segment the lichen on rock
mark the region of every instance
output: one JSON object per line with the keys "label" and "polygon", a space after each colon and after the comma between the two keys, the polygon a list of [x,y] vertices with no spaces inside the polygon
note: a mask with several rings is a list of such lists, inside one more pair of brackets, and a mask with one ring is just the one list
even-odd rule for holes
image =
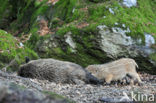
{"label": "lichen on rock", "polygon": [[[121,57],[121,55],[125,56],[125,52],[129,51],[127,47],[133,44],[134,44],[133,39],[131,37],[127,36],[126,37],[126,32],[130,32],[127,30],[122,30],[121,28],[113,27],[112,26],[112,31],[110,31],[108,27],[104,25],[101,25],[97,27],[99,30],[100,39],[99,42],[102,49],[104,51],[107,53],[109,53],[107,54],[111,56],[118,57],[120,55]],[[132,53],[131,55],[133,55]]]}
{"label": "lichen on rock", "polygon": [[123,0],[123,5],[125,5],[125,6],[130,8],[130,7],[138,5],[137,4],[137,0]]}
{"label": "lichen on rock", "polygon": [[70,32],[68,32],[68,33],[64,35],[65,39],[65,42],[69,44],[68,45],[72,48],[72,52],[76,52],[75,48],[76,50],[76,45],[72,39],[71,35],[73,34]]}

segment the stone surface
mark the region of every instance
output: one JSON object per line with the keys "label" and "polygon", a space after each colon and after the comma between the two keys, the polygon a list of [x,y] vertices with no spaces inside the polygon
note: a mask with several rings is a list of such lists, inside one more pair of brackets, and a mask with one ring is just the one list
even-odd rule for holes
{"label": "stone surface", "polygon": [[[107,26],[103,25],[101,25],[97,27],[99,30],[100,40],[99,42],[101,47],[103,51],[107,53],[109,55],[115,57],[117,57],[121,55],[125,55],[126,51],[127,53],[130,52],[129,48],[127,47],[135,43],[133,41],[129,36],[126,36],[126,33],[130,32],[128,28],[126,29],[128,30],[124,30],[122,29],[117,27],[113,27],[112,29],[112,33],[110,30]],[[136,55],[135,51],[132,53],[131,51],[131,55]]]}
{"label": "stone surface", "polygon": [[71,36],[72,34],[73,33],[69,32],[65,35],[64,34],[65,40],[65,42],[69,44],[69,46],[72,48],[72,52],[76,52],[75,49],[76,49],[76,45],[73,40]]}
{"label": "stone surface", "polygon": [[0,103],[70,103],[70,101],[64,98],[57,98],[54,96],[50,96],[50,94],[48,94],[44,93],[44,90],[38,85],[34,83],[29,79],[22,78],[17,76],[0,71]]}
{"label": "stone surface", "polygon": [[109,8],[109,12],[113,14],[115,14],[113,10],[111,9],[113,8]]}
{"label": "stone surface", "polygon": [[[44,40],[40,40],[37,44],[37,46],[36,50],[41,57],[49,57],[74,62],[81,65],[81,66],[85,67],[91,64],[103,64],[110,61],[118,59],[122,57],[127,57],[135,59],[137,63],[141,69],[139,70],[144,70],[150,72],[150,73],[154,73],[154,68],[156,68],[156,62],[151,60],[149,56],[154,53],[156,52],[156,50],[152,48],[151,47],[151,46],[142,45],[140,40],[138,40],[129,36],[126,34],[131,32],[129,28],[124,24],[121,24],[122,27],[118,27],[121,25],[119,23],[115,23],[115,26],[110,28],[104,25],[100,25],[92,32],[87,31],[83,30],[77,31],[77,35],[76,33],[71,31],[66,33],[62,36],[56,35],[52,35],[51,37]],[[152,38],[148,36],[148,45],[150,45],[154,43]]]}
{"label": "stone surface", "polygon": [[145,37],[145,46],[146,46],[150,47],[152,44],[156,44],[155,43],[154,37],[150,34],[144,33]]}
{"label": "stone surface", "polygon": [[130,8],[130,7],[138,5],[137,4],[137,0],[123,0],[123,5],[125,5],[125,6]]}
{"label": "stone surface", "polygon": [[[133,85],[113,85],[115,84],[107,85],[101,85],[79,84],[75,85],[71,84],[59,84],[45,80],[41,80],[25,78],[20,77],[15,74],[10,74],[0,71],[0,90],[3,91],[3,92],[3,96],[1,91],[0,98],[6,98],[5,100],[9,101],[14,95],[12,95],[9,97],[4,95],[6,93],[8,93],[7,90],[12,91],[10,94],[14,93],[17,98],[15,98],[15,100],[19,100],[19,98],[16,96],[19,94],[21,93],[20,98],[21,96],[25,100],[29,99],[28,98],[33,98],[28,100],[30,101],[28,102],[31,103],[33,99],[34,97],[36,102],[43,99],[44,97],[44,102],[37,102],[39,103],[52,103],[47,101],[56,101],[52,99],[49,99],[49,96],[46,98],[45,94],[40,94],[41,92],[39,91],[45,91],[54,92],[61,95],[65,96],[65,97],[70,99],[76,101],[76,103],[104,103],[101,101],[100,100],[104,98],[108,100],[113,101],[114,99],[119,100],[123,97],[124,97],[125,92],[130,98],[131,92],[137,93],[141,93],[149,95],[150,94],[156,94],[156,85],[155,77],[154,75],[150,75],[146,73],[140,73],[142,80],[144,83],[145,84],[141,86]],[[14,84],[18,84],[19,85],[18,87]],[[2,100],[4,99],[1,99],[0,102],[3,103]],[[146,80],[149,78],[151,78],[150,80]],[[9,102],[3,102],[6,103],[11,103]],[[41,96],[43,97],[39,98],[37,98]],[[24,98],[25,95],[27,98]],[[19,102],[14,102],[17,103],[21,103]],[[9,88],[9,84],[11,84],[10,86]],[[26,94],[31,93],[28,95]],[[5,87],[3,85],[4,83]],[[58,101],[56,102],[56,103],[58,103]],[[67,103],[65,102],[64,102],[62,103]],[[55,103],[55,102],[51,102],[54,103]]]}

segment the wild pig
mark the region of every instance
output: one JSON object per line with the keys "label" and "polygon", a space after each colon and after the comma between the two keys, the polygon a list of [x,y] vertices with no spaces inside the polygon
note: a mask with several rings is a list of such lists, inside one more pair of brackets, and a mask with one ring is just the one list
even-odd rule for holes
{"label": "wild pig", "polygon": [[91,83],[96,84],[100,83],[100,81],[90,73],[79,65],[74,63],[63,61],[61,61],[53,59],[41,59],[37,60],[33,60],[28,62],[28,63],[21,66],[18,72],[18,75],[21,76],[25,77],[34,78],[45,80],[47,80],[58,83],[72,83],[76,84],[83,83]]}
{"label": "wild pig", "polygon": [[137,72],[136,71],[136,67],[138,67],[138,66],[135,61],[135,60],[128,58],[123,58],[109,63],[98,65],[88,65],[90,66],[86,67],[86,71],[87,70],[92,73],[92,75],[96,77],[101,80],[105,80],[107,84],[108,82],[108,85],[111,81],[115,81],[123,79],[127,75],[131,76],[132,78],[137,80],[139,83],[143,83],[142,82]]}

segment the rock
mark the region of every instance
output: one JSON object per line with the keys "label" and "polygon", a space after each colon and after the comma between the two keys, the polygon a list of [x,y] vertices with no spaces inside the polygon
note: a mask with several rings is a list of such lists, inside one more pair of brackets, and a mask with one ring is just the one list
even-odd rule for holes
{"label": "rock", "polygon": [[18,75],[25,77],[41,79],[42,80],[47,80],[58,83],[71,83],[78,84],[89,83],[93,83],[97,84],[101,82],[87,71],[81,67],[81,66],[74,63],[63,61],[61,61],[53,59],[38,59],[40,60],[35,60],[31,61],[28,63],[21,66],[19,72],[18,70]]}
{"label": "rock", "polygon": [[72,52],[76,52],[75,49],[76,49],[76,45],[72,39],[71,35],[73,34],[70,32],[68,32],[65,36],[64,34],[65,38],[65,42],[69,44],[69,45],[72,49]]}
{"label": "rock", "polygon": [[21,87],[16,84],[7,82],[4,82],[0,81],[0,86],[1,84],[0,91],[1,92],[0,97],[1,97],[0,100],[1,103],[22,103],[20,102],[25,103],[43,103],[44,100],[44,103],[70,103],[66,100],[61,100],[55,99],[47,95],[46,95],[39,91],[32,89],[28,89]]}
{"label": "rock", "polygon": [[156,62],[153,60],[151,60],[151,55],[155,53],[156,53],[156,49],[151,48],[151,45],[155,43],[154,40],[154,38],[150,35],[145,33],[145,39],[146,37],[145,43],[146,41],[145,45],[137,44],[138,42],[139,41],[132,38],[131,37],[126,35],[126,33],[130,33],[131,32],[130,29],[125,27],[125,25],[121,25],[124,27],[122,28],[116,27],[112,27],[111,29],[104,25],[101,25],[97,27],[99,37],[95,40],[99,43],[100,49],[101,49],[106,53],[108,57],[112,58],[127,57],[135,58],[136,62],[139,64],[139,68],[140,68],[145,71],[152,73],[154,73],[154,68],[156,68]]}
{"label": "rock", "polygon": [[0,102],[6,95],[6,91],[7,93],[6,87],[3,85],[1,85],[0,90],[0,94],[1,92],[0,97]]}
{"label": "rock", "polygon": [[113,27],[112,29],[112,33],[110,30],[107,26],[103,25],[101,25],[97,27],[99,35],[99,44],[102,50],[108,54],[108,56],[112,57],[116,57],[126,55],[131,53],[131,55],[135,56],[136,54],[137,56],[137,52],[133,51],[133,52],[130,51],[129,45],[130,45],[134,44],[133,40],[129,37],[125,35],[127,34],[124,33],[130,32],[129,29],[125,30],[120,29],[122,28]]}
{"label": "rock", "polygon": [[[156,62],[152,59],[151,58],[151,54],[155,53],[156,51],[156,50],[152,48],[149,46],[142,45],[140,40],[138,40],[126,35],[126,34],[131,32],[129,28],[124,24],[121,24],[122,27],[118,27],[121,25],[118,23],[113,27],[108,27],[104,25],[101,25],[97,26],[96,30],[92,31],[92,32],[85,30],[78,30],[74,31],[74,32],[70,31],[66,33],[62,36],[57,35],[53,35],[49,38],[42,40],[38,41],[36,48],[37,53],[42,57],[49,57],[58,59],[68,61],[74,62],[84,67],[85,67],[91,64],[103,64],[110,61],[118,59],[122,57],[127,57],[135,59],[140,69],[137,70],[142,71],[146,71],[154,74],[155,73],[154,69],[156,66]],[[152,40],[154,39],[149,39]]]}
{"label": "rock", "polygon": [[130,8],[130,7],[138,5],[137,4],[137,0],[123,0],[123,5]]}
{"label": "rock", "polygon": [[[54,93],[49,91],[49,92],[44,91],[43,89],[39,89],[37,84],[35,82],[35,84],[28,79],[22,78],[23,77],[14,76],[5,72],[0,71],[0,103],[43,103],[44,100],[44,103],[69,103],[74,102],[67,100],[69,99],[64,98],[60,96],[59,97],[55,97]],[[53,93],[53,95],[50,95],[50,93]]]}
{"label": "rock", "polygon": [[148,46],[149,47],[153,44],[155,44],[155,41],[153,36],[149,34],[145,33],[144,32],[145,38],[145,46]]}
{"label": "rock", "polygon": [[[135,93],[139,92],[137,93],[154,94],[156,91],[155,81],[152,85],[150,82],[146,82],[144,86],[117,86],[111,85],[107,86],[103,85],[80,84],[75,85],[73,84],[61,84],[52,82],[45,80],[32,79],[20,77],[15,75],[0,71],[0,98],[4,99],[0,99],[0,103],[12,103],[12,102],[13,101],[17,101],[13,103],[21,103],[20,99],[22,99],[27,102],[32,103],[32,101],[36,103],[43,103],[43,102],[40,101],[44,101],[44,103],[69,103],[75,103],[71,101],[71,102],[67,99],[59,96],[62,95],[66,97],[79,103],[104,103],[101,101],[98,100],[113,101],[115,100],[118,101],[123,97],[125,97],[121,100],[125,103],[125,98],[126,96],[122,93],[124,92],[129,96],[130,96],[132,91]],[[146,73],[141,73],[141,76],[145,75],[151,77],[155,75],[150,75]],[[146,80],[144,77],[144,81]],[[111,102],[106,102],[109,103]]]}
{"label": "rock", "polygon": [[109,12],[112,14],[115,14],[113,10],[111,9],[113,8],[109,8]]}

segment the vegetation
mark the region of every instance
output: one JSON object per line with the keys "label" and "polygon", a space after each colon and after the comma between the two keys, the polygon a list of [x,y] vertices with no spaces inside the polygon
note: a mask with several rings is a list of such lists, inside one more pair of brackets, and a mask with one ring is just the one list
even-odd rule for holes
{"label": "vegetation", "polygon": [[[42,59],[43,58],[50,57],[61,60],[70,61],[79,64],[84,67],[88,66],[90,64],[97,64],[105,62],[107,62],[111,59],[104,54],[103,51],[98,49],[98,45],[93,43],[93,42],[96,37],[96,32],[89,32],[83,31],[74,27],[70,27],[66,28],[62,28],[63,30],[58,31],[61,33],[65,33],[69,28],[72,33],[72,37],[74,41],[76,44],[76,52],[73,52],[72,48],[68,45],[65,42],[63,38],[65,37],[62,35],[56,36],[56,38],[59,40],[55,43],[60,45],[57,46],[59,47],[49,48],[48,47],[49,44],[47,44],[45,52],[41,53],[42,52],[38,52]],[[39,45],[42,45],[44,41],[42,40],[41,39]],[[55,36],[54,39],[55,40]],[[47,40],[49,40],[48,38]]]}
{"label": "vegetation", "polygon": [[[65,44],[61,44],[63,42],[58,42],[60,45],[56,48],[51,48],[47,49],[46,53],[44,53],[38,54],[42,57],[51,57],[57,59],[65,60],[77,63],[85,67],[90,64],[97,64],[107,62],[111,60],[108,56],[105,55],[102,51],[98,49],[96,43],[92,42],[97,35],[96,27],[99,25],[105,25],[111,28],[111,27],[116,26],[124,29],[129,28],[131,32],[128,35],[135,38],[141,38],[144,44],[144,32],[146,32],[152,34],[156,39],[156,30],[154,29],[156,25],[156,15],[155,8],[156,2],[151,0],[138,0],[138,6],[136,7],[127,8],[123,6],[119,5],[118,1],[114,0],[111,0],[103,1],[99,3],[90,2],[89,0],[77,0],[76,2],[73,0],[65,0],[67,1],[60,0],[55,6],[55,12],[53,18],[55,18],[54,22],[55,22],[51,29],[56,28],[58,29],[56,33],[56,35],[60,36],[60,41],[64,38],[64,35],[68,32],[72,32],[72,39],[73,37],[75,44],[76,42],[77,49],[76,53],[73,53],[71,48]],[[149,67],[148,63],[142,62],[139,64],[143,67],[140,68],[145,68],[149,70],[149,72],[153,68]],[[81,23],[88,23],[89,25],[81,28],[77,28],[80,24]],[[57,25],[59,24],[59,19],[64,21],[63,25]],[[114,12],[114,14],[110,13],[109,8],[111,8]],[[126,25],[126,27],[122,27],[122,23]],[[118,22],[118,25],[114,24]],[[65,50],[63,49],[66,48]]]}
{"label": "vegetation", "polygon": [[151,60],[155,61],[156,63],[156,53],[154,53],[150,55]]}
{"label": "vegetation", "polygon": [[38,57],[38,56],[34,51],[29,49],[30,48],[24,47],[20,47],[20,42],[17,42],[19,41],[12,36],[12,35],[7,33],[6,31],[0,30],[0,62],[1,60],[0,66],[1,68],[5,66],[5,64],[10,63],[14,58],[16,62],[15,61],[15,65],[10,65],[14,67],[10,68],[7,69],[11,70],[17,70],[19,65],[23,63],[25,63],[25,57],[27,56],[31,58],[29,59],[37,59]]}
{"label": "vegetation", "polygon": [[[106,2],[94,3],[88,3],[88,0],[84,1],[80,0],[77,1],[78,3],[73,2],[71,5],[67,3],[72,0],[65,0],[67,1],[59,0],[61,1],[57,3],[56,7],[59,9],[63,7],[64,6],[63,10],[69,10],[68,13],[62,10],[59,11],[59,14],[61,14],[64,18],[62,19],[69,22],[73,21],[77,21],[73,23],[69,23],[72,25],[70,26],[75,25],[80,22],[86,22],[90,24],[88,27],[86,27],[89,31],[95,29],[97,25],[106,25],[110,27],[115,26],[115,23],[119,23],[120,28],[122,24],[125,24],[129,29],[130,27],[131,33],[128,34],[133,37],[137,37],[139,38],[141,37],[144,41],[144,32],[146,32],[152,34],[156,34],[156,28],[155,30],[156,23],[155,18],[156,20],[156,2],[152,0],[138,0],[138,6],[136,7],[126,8],[120,5],[119,5],[118,1],[114,0],[104,1]],[[65,25],[61,28],[67,28],[68,29],[64,31],[71,31]],[[110,13],[109,8],[111,8],[114,12],[114,14]],[[61,30],[57,32],[59,32],[63,30],[60,28]],[[67,4],[69,5],[67,6],[64,5]],[[69,8],[70,9],[65,9],[65,8]],[[73,10],[74,8],[74,12],[72,12]],[[61,15],[57,16],[59,17]]]}
{"label": "vegetation", "polygon": [[[121,0],[60,0],[53,6],[47,3],[49,0],[0,0],[0,58],[0,69],[6,67],[7,71],[17,71],[20,65],[25,63],[25,57],[29,57],[31,60],[41,58],[52,58],[61,60],[73,62],[85,67],[91,64],[100,64],[109,62],[116,58],[112,58],[100,48],[100,46],[97,40],[98,36],[97,26],[101,25],[105,25],[110,28],[115,27],[119,27],[123,29],[129,28],[131,32],[127,34],[135,39],[142,39],[142,43],[144,43],[144,32],[148,33],[154,36],[156,42],[156,0],[137,0],[137,6],[135,7],[128,8],[120,4]],[[149,57],[145,57],[139,56],[134,58],[137,62],[142,71],[149,72],[155,74],[155,68],[151,62],[156,62],[156,53],[152,53]],[[55,93],[48,91],[41,91],[53,99],[64,100],[70,103],[76,103],[64,97],[59,95]],[[50,31],[47,35],[43,36],[38,35],[41,28],[41,20],[45,20],[48,24],[46,25]],[[69,32],[71,32],[71,37],[77,47],[74,49],[65,41],[65,35]],[[42,53],[38,49],[38,47],[48,41],[55,41],[50,43],[45,43],[45,49]],[[23,47],[20,43],[22,42],[21,38],[29,35],[31,34],[30,38],[25,42],[23,42]],[[26,88],[23,85],[18,87],[22,90]],[[16,86],[15,84],[11,84],[12,87]],[[114,13],[110,13],[111,9]],[[125,27],[121,26],[125,23]],[[129,57],[129,54],[125,56],[125,57]],[[155,50],[155,43],[153,47]],[[57,46],[52,46],[53,44]],[[8,31],[9,33],[5,32]]]}
{"label": "vegetation", "polygon": [[[47,0],[42,0],[44,1],[40,2],[36,0],[28,0],[26,1],[16,0],[17,3],[11,1],[9,2],[4,2],[1,0],[2,4],[3,4],[0,9],[0,17],[2,17],[6,10],[10,10],[11,13],[7,16],[11,16],[13,19],[9,25],[10,29],[14,32],[18,32],[18,36],[29,33],[33,33],[33,37],[34,36],[38,39],[37,35],[37,31],[39,30],[38,24],[36,20],[38,16],[42,16],[47,19],[51,24],[52,22],[52,27],[51,29],[59,27],[58,33],[56,34],[60,34],[60,30],[61,31],[63,35],[64,33],[72,30],[74,29],[67,26],[73,27],[77,27],[78,24],[84,22],[89,24],[89,26],[81,29],[85,29],[89,31],[93,31],[95,30],[97,25],[106,25],[110,27],[115,26],[115,23],[118,23],[120,25],[116,25],[121,27],[122,24],[124,24],[132,31],[128,34],[135,38],[142,38],[144,42],[144,32],[151,33],[149,34],[154,34],[155,39],[156,37],[156,28],[155,30],[156,23],[155,18],[156,20],[156,1],[152,0],[138,0],[138,6],[136,7],[126,8],[123,6],[119,5],[118,1],[114,0],[108,0],[104,1],[94,0],[88,1],[90,0],[61,0],[53,7],[49,6],[46,4]],[[57,18],[61,19],[64,23],[63,25],[59,25],[59,22]],[[115,12],[114,14],[110,13],[109,8],[110,8]],[[34,47],[36,43],[33,43],[32,47]],[[32,42],[31,40],[30,43]]]}
{"label": "vegetation", "polygon": [[8,1],[3,1],[1,0],[0,3],[2,6],[0,8],[0,12],[1,16],[0,14],[0,20],[4,15],[3,14],[5,10],[8,6]]}
{"label": "vegetation", "polygon": [[[137,0],[138,2],[136,7],[127,8],[119,4],[118,0],[60,0],[53,6],[47,3],[48,0],[44,0],[40,1],[36,0],[26,0],[4,1],[0,0],[0,2],[2,5],[0,8],[0,27],[10,31],[13,34],[21,38],[23,35],[32,34],[29,40],[25,44],[25,48],[18,48],[15,46],[19,45],[18,41],[14,40],[13,42],[14,38],[9,38],[9,43],[2,44],[2,51],[8,51],[8,48],[12,52],[3,52],[0,58],[0,65],[4,65],[8,62],[15,58],[18,64],[24,63],[24,56],[29,56],[33,58],[38,58],[37,54],[33,50],[37,52],[36,47],[40,40],[40,43],[51,36],[47,34],[47,36],[41,37],[38,32],[40,29],[39,21],[42,19],[46,20],[48,22],[48,26],[50,30],[56,32],[54,36],[58,36],[60,40],[56,39],[59,44],[59,47],[53,48],[47,48],[46,53],[39,53],[40,56],[44,58],[50,57],[63,60],[71,61],[79,64],[85,67],[90,64],[94,64],[106,62],[110,60],[102,51],[97,48],[99,46],[93,42],[97,34],[96,27],[99,25],[105,25],[111,28],[115,26],[120,27],[124,29],[129,28],[131,32],[127,34],[135,38],[141,38],[144,43],[144,32],[151,34],[156,38],[156,28],[155,30],[156,22],[156,0]],[[72,52],[72,48],[67,45],[62,43],[65,34],[70,31],[72,33],[72,37],[77,47],[77,53]],[[114,10],[114,14],[110,13],[110,9]],[[154,56],[149,57],[153,60],[155,60]],[[126,25],[126,27],[122,27],[122,23]],[[86,25],[84,27],[80,25],[82,24]],[[0,38],[1,39],[4,41],[4,38]],[[115,25],[116,22],[119,25]],[[12,48],[9,48],[11,46]]]}
{"label": "vegetation", "polygon": [[12,35],[7,33],[7,32],[0,30],[0,45],[1,49],[0,47],[1,51],[0,49],[1,52],[0,61],[7,62],[11,61],[11,59],[13,59],[16,54],[16,50],[18,45],[17,42],[18,41],[14,39]]}

